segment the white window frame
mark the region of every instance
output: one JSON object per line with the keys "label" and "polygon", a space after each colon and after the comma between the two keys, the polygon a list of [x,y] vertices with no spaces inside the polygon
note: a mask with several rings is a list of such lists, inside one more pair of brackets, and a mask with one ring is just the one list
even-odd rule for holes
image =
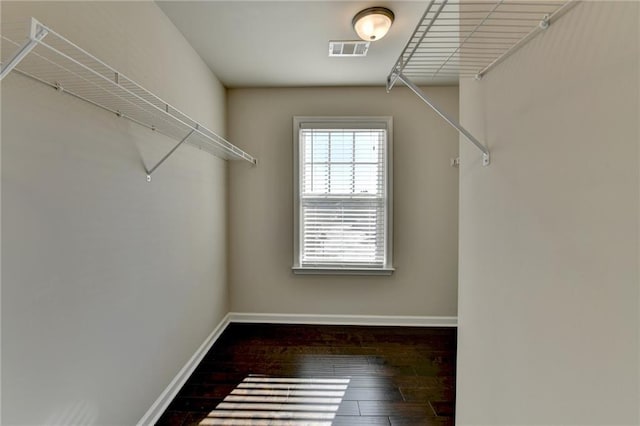
{"label": "white window frame", "polygon": [[[293,186],[294,228],[293,253],[294,257],[292,271],[297,274],[332,275],[391,275],[395,269],[393,265],[393,143],[393,120],[391,116],[366,116],[338,117],[326,116],[322,117],[312,116],[293,116],[293,145],[294,161]],[[300,261],[301,239],[300,221],[301,211],[300,193],[301,165],[303,161],[301,157],[300,140],[300,131],[303,125],[307,126],[310,124],[317,124],[319,128],[335,127],[356,128],[380,128],[382,123],[387,131],[386,161],[385,168],[386,197],[385,210],[386,216],[385,239],[385,265],[381,267],[318,267],[302,266]]]}

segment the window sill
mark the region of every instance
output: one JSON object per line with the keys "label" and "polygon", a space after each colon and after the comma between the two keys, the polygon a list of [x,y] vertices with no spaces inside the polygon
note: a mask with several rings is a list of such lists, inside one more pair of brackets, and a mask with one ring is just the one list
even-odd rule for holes
{"label": "window sill", "polygon": [[342,268],[320,267],[292,267],[293,274],[304,275],[357,275],[366,276],[375,275],[388,276],[392,275],[396,268]]}

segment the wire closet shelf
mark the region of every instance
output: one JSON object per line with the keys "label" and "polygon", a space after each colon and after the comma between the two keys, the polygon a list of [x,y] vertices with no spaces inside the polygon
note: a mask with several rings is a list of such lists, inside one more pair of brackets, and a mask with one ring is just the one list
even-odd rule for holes
{"label": "wire closet shelf", "polygon": [[28,24],[3,24],[1,38],[1,57],[0,80],[9,74],[12,70],[122,117],[180,142],[153,167],[147,170],[148,181],[152,172],[183,143],[186,142],[218,157],[230,160],[244,160],[256,165],[255,158],[207,128],[69,40],[32,18]]}
{"label": "wire closet shelf", "polygon": [[451,125],[457,129],[483,153],[483,165],[489,165],[489,150],[458,123],[439,109],[414,83],[431,84],[466,77],[474,77],[479,79],[575,6],[580,0],[431,0],[414,31],[391,70],[387,78],[387,91],[391,90],[399,79]]}
{"label": "wire closet shelf", "polygon": [[480,78],[511,54],[577,4],[576,0],[431,0],[412,35],[393,67],[388,80],[391,87],[399,73],[411,78],[419,78],[435,80],[439,78],[472,76]]}

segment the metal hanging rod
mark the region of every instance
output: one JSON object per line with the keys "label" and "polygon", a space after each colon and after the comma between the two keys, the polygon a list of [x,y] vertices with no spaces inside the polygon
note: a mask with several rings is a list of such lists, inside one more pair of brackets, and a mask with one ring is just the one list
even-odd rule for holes
{"label": "metal hanging rod", "polygon": [[27,41],[21,44],[18,40],[25,36],[24,26],[18,27],[8,24],[2,26],[1,44],[0,81],[12,71],[36,80],[67,94],[152,130],[179,141],[158,163],[147,171],[147,180],[151,181],[151,174],[184,143],[186,142],[221,158],[232,160],[244,160],[256,165],[256,159],[250,155],[172,106],[124,75],[35,19],[30,20]]}
{"label": "metal hanging rod", "polygon": [[387,91],[391,90],[397,81],[401,81],[429,106],[482,152],[484,165],[490,164],[490,154],[488,149],[455,120],[448,116],[422,92],[415,83],[427,84],[439,80],[472,76],[479,79],[574,7],[580,0],[523,1],[517,0],[468,1],[460,0],[430,0],[412,35],[402,51],[387,78]]}

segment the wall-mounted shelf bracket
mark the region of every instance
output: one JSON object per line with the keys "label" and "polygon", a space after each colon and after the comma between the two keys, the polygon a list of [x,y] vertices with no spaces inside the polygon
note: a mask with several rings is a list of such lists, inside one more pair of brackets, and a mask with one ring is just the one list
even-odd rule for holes
{"label": "wall-mounted shelf bracket", "polygon": [[487,167],[490,163],[490,151],[470,133],[465,128],[460,125],[458,121],[449,116],[443,111],[418,87],[407,77],[401,73],[398,73],[390,77],[389,81],[401,81],[411,90],[424,102],[430,107],[450,125],[459,131],[463,136],[477,147],[483,153],[483,165]]}
{"label": "wall-mounted shelf bracket", "polygon": [[156,165],[151,168],[152,169],[147,170],[147,182],[151,182],[151,176],[154,171],[166,160],[194,133],[196,129],[193,129],[177,144],[164,156],[160,159]]}

